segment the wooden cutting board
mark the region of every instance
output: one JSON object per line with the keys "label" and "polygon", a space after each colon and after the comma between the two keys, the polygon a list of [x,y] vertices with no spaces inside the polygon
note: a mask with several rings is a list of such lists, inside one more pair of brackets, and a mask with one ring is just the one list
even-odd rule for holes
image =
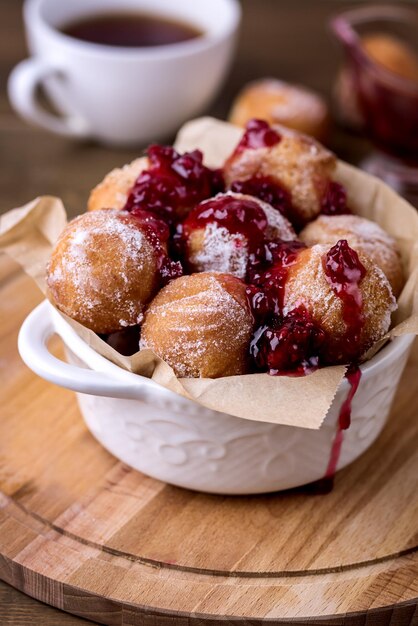
{"label": "wooden cutting board", "polygon": [[[265,496],[225,497],[204,495],[168,486],[127,468],[105,451],[88,432],[79,412],[74,394],[38,379],[20,361],[16,348],[17,331],[25,316],[42,298],[36,288],[14,264],[2,257],[0,261],[0,401],[0,578],[28,594],[58,608],[105,624],[160,626],[218,624],[318,624],[325,625],[400,626],[418,624],[418,421],[417,348],[405,371],[387,427],[375,445],[355,463],[338,474],[333,492],[322,496],[303,489]],[[58,341],[53,344],[57,354],[62,354]]]}

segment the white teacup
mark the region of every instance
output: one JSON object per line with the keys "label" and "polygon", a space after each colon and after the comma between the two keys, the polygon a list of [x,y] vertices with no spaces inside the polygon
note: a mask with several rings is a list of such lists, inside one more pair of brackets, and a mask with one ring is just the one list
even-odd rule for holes
{"label": "white teacup", "polygon": [[[81,138],[93,138],[108,144],[127,145],[151,141],[170,135],[187,119],[196,115],[206,107],[219,88],[231,61],[240,17],[240,6],[237,0],[125,0],[25,0],[24,17],[29,49],[33,56],[17,65],[11,73],[8,86],[10,100],[17,111],[28,120],[58,134]],[[80,18],[122,11],[147,13],[189,23],[203,32],[202,36],[179,43],[145,48],[128,48],[94,44],[65,35],[60,29]],[[57,116],[43,108],[36,96],[38,85],[43,86],[55,107],[63,116]]]}

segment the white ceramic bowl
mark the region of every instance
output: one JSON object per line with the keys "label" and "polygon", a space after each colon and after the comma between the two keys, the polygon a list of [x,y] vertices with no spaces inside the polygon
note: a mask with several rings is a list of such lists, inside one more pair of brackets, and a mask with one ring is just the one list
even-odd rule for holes
{"label": "white ceramic bowl", "polygon": [[[19,351],[26,364],[40,376],[51,382],[78,392],[78,401],[87,426],[100,443],[121,461],[150,476],[175,485],[206,492],[226,494],[248,494],[287,489],[317,480],[324,476],[337,426],[339,410],[348,392],[348,384],[344,379],[321,428],[314,430],[249,421],[207,409],[164,388],[149,379],[123,370],[92,350],[46,300],[28,316],[21,329],[19,337]],[[383,428],[414,337],[407,335],[395,339],[362,367],[362,378],[353,402],[352,425],[345,432],[338,470],[352,462],[372,444]],[[67,349],[69,364],[58,360],[48,350],[47,341],[54,332],[61,337]]]}

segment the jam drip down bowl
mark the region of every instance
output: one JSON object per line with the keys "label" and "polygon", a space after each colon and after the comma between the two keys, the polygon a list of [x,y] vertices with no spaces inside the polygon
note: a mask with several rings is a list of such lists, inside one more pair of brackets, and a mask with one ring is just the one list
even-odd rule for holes
{"label": "jam drip down bowl", "polygon": [[[105,448],[121,461],[147,475],[174,485],[210,493],[231,494],[252,494],[287,489],[320,480],[326,474],[338,426],[340,411],[349,391],[349,383],[343,380],[320,430],[316,430],[251,421],[207,409],[162,387],[151,380],[124,370],[98,354],[83,341],[55,309],[46,300],[28,316],[21,329],[19,337],[19,351],[26,364],[37,374],[52,383],[76,391],[81,412],[91,433]],[[344,432],[342,446],[336,469],[341,469],[365,452],[378,436],[384,427],[395,392],[413,341],[412,334],[397,338],[387,345],[368,362],[361,366],[362,375],[359,387],[353,400],[351,426]],[[51,354],[48,348],[48,340],[55,333],[64,341],[68,363],[63,362]]]}

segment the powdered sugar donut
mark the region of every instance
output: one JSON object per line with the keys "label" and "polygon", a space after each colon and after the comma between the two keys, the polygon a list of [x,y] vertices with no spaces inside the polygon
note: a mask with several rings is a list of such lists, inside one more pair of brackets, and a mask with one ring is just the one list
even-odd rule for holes
{"label": "powdered sugar donut", "polygon": [[280,124],[312,136],[320,140],[325,137],[329,123],[329,114],[326,102],[316,93],[302,86],[294,85],[272,78],[266,78],[249,83],[244,87],[235,100],[229,118],[230,122],[239,126],[245,126],[249,120],[256,118],[265,120],[271,124]]}
{"label": "powdered sugar donut", "polygon": [[215,271],[230,273],[242,279],[246,278],[248,262],[251,254],[256,254],[265,242],[277,240],[289,241],[296,239],[296,235],[289,221],[278,211],[259,199],[247,195],[230,192],[226,194],[218,194],[215,198],[202,202],[193,209],[182,225],[184,250],[188,267],[194,272]]}
{"label": "powdered sugar donut", "polygon": [[181,277],[171,282],[157,294],[146,311],[141,338],[141,346],[150,348],[173,368],[176,375],[180,377],[217,377],[244,374],[248,372],[248,347],[253,325],[253,320],[249,307],[244,283],[235,277],[227,274],[215,273],[200,273]]}
{"label": "powdered sugar donut", "polygon": [[326,341],[322,349],[322,360],[326,363],[343,363],[357,360],[377,341],[386,333],[390,325],[391,314],[396,308],[396,302],[389,283],[381,269],[377,267],[369,257],[357,252],[350,248],[345,240],[341,240],[331,248],[327,245],[316,245],[301,251],[298,255],[296,263],[289,268],[283,301],[283,312],[285,316],[301,306],[305,308],[317,324],[326,333]]}
{"label": "powdered sugar donut", "polygon": [[402,289],[404,282],[403,272],[400,255],[395,240],[377,224],[365,218],[354,215],[342,215],[340,216],[320,216],[314,221],[307,225],[300,234],[300,238],[308,245],[319,244],[333,245],[340,239],[346,239],[351,247],[363,254],[369,256],[378,267],[384,272],[392,287],[393,293],[397,297]]}
{"label": "powdered sugar donut", "polygon": [[137,324],[141,320],[144,306],[154,294],[158,284],[157,256],[153,246],[142,229],[139,221],[124,211],[112,209],[103,209],[83,214],[71,221],[64,230],[54,248],[47,269],[47,282],[50,299],[61,311],[97,333],[108,333]]}
{"label": "powdered sugar donut", "polygon": [[279,208],[297,229],[320,214],[323,201],[336,166],[336,157],[312,138],[278,125],[270,128],[267,123],[260,120],[254,120],[249,123],[239,144],[224,165],[224,175],[227,186],[234,191],[256,195],[262,199],[267,199],[255,191],[259,186],[263,194],[270,185],[270,195],[274,196],[276,189],[284,195],[283,206]]}

